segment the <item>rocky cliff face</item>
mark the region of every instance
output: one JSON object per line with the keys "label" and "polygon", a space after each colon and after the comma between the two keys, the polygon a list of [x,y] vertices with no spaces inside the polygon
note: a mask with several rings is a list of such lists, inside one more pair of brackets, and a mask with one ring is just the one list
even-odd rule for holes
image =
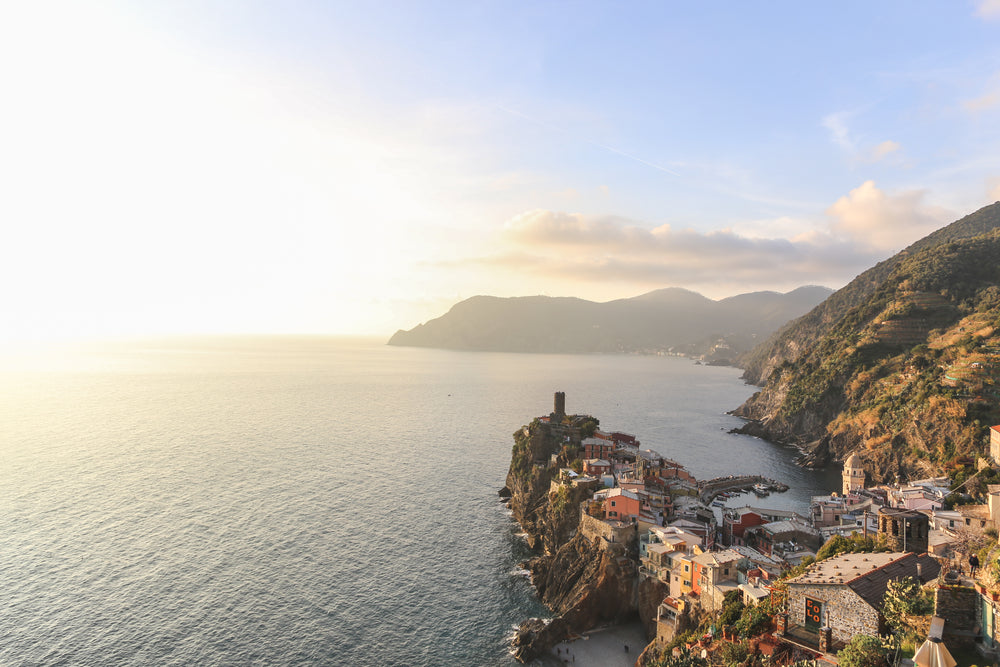
{"label": "rocky cliff face", "polygon": [[[537,420],[513,434],[514,444],[511,463],[505,487],[510,496],[510,507],[515,518],[524,530],[531,548],[552,554],[573,536],[579,522],[578,505],[585,495],[584,489],[568,489],[560,496],[550,499],[551,482],[561,467],[568,466],[574,457],[582,435],[580,426],[555,429]],[[581,427],[588,420],[581,420]]]}
{"label": "rocky cliff face", "polygon": [[669,586],[664,582],[654,577],[645,577],[640,582],[638,588],[637,606],[639,615],[645,629],[647,641],[652,641],[656,636],[656,621],[658,606],[669,593]]}
{"label": "rocky cliff face", "polygon": [[579,532],[553,555],[543,555],[528,562],[532,577],[543,603],[559,615],[548,622],[532,619],[521,624],[516,634],[513,645],[515,657],[522,662],[527,662],[548,651],[557,643],[596,627],[632,619],[636,612],[636,574],[634,562],[628,557],[625,545],[596,542],[592,543]]}
{"label": "rocky cliff face", "polygon": [[579,529],[581,503],[589,493],[580,487],[562,486],[553,491],[551,483],[560,467],[568,465],[577,455],[581,436],[596,424],[596,420],[584,416],[569,418],[565,424],[554,427],[537,420],[514,434],[511,466],[506,485],[513,514],[527,534],[529,543],[540,553],[526,563],[541,601],[557,616],[550,620],[532,619],[520,624],[513,643],[515,657],[525,663],[547,651],[559,642],[598,626],[619,622],[635,616],[637,595],[636,563],[630,545],[589,540]]}

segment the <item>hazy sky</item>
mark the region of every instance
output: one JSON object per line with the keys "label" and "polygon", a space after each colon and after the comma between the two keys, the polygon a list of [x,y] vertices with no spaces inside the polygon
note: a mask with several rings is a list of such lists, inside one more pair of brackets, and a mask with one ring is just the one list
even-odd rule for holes
{"label": "hazy sky", "polygon": [[669,286],[684,286],[714,298],[760,289],[785,291],[806,283],[840,287],[861,271],[945,223],[1000,198],[1000,1],[712,2],[293,2],[143,0],[134,2],[7,2],[0,10],[0,219],[4,229],[0,270],[0,339],[193,332],[391,333],[439,315],[456,301],[475,295],[569,295],[602,301]]}

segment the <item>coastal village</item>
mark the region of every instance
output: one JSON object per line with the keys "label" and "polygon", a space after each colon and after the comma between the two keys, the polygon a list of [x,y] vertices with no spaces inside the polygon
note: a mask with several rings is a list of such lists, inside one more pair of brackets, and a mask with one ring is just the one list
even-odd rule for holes
{"label": "coastal village", "polygon": [[[768,507],[768,495],[788,489],[781,481],[746,475],[698,481],[683,465],[644,447],[634,434],[602,430],[593,416],[565,414],[565,394],[556,392],[552,411],[517,432],[508,486],[500,493],[528,534],[531,545],[544,553],[527,564],[542,601],[560,615],[555,619],[524,622],[514,640],[515,657],[526,662],[602,623],[613,624],[638,614],[650,643],[636,660],[636,665],[947,664],[952,652],[968,664],[999,664],[998,622],[1000,618],[1000,563],[996,539],[1000,518],[1000,485],[987,484],[983,504],[954,504],[954,480],[942,477],[883,485],[867,485],[864,460],[855,453],[845,460],[840,490],[813,497],[807,514]],[[989,448],[963,486],[1000,466],[1000,426],[992,427]],[[861,637],[877,644],[885,662],[853,661]]]}

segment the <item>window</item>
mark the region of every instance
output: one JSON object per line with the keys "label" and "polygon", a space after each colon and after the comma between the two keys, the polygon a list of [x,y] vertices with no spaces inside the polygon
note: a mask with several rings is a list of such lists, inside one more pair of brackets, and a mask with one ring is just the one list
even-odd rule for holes
{"label": "window", "polygon": [[611,503],[610,503],[612,507],[615,507],[616,505],[616,501],[611,501]]}

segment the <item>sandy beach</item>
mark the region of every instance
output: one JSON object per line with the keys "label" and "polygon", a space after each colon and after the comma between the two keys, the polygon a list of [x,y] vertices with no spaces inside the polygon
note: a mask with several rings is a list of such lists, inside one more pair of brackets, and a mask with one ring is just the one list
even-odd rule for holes
{"label": "sandy beach", "polygon": [[[615,626],[586,633],[583,638],[560,643],[552,649],[552,655],[563,664],[569,664],[581,667],[632,667],[647,643],[641,624],[637,622],[625,625]],[[627,644],[628,652],[624,651]]]}

